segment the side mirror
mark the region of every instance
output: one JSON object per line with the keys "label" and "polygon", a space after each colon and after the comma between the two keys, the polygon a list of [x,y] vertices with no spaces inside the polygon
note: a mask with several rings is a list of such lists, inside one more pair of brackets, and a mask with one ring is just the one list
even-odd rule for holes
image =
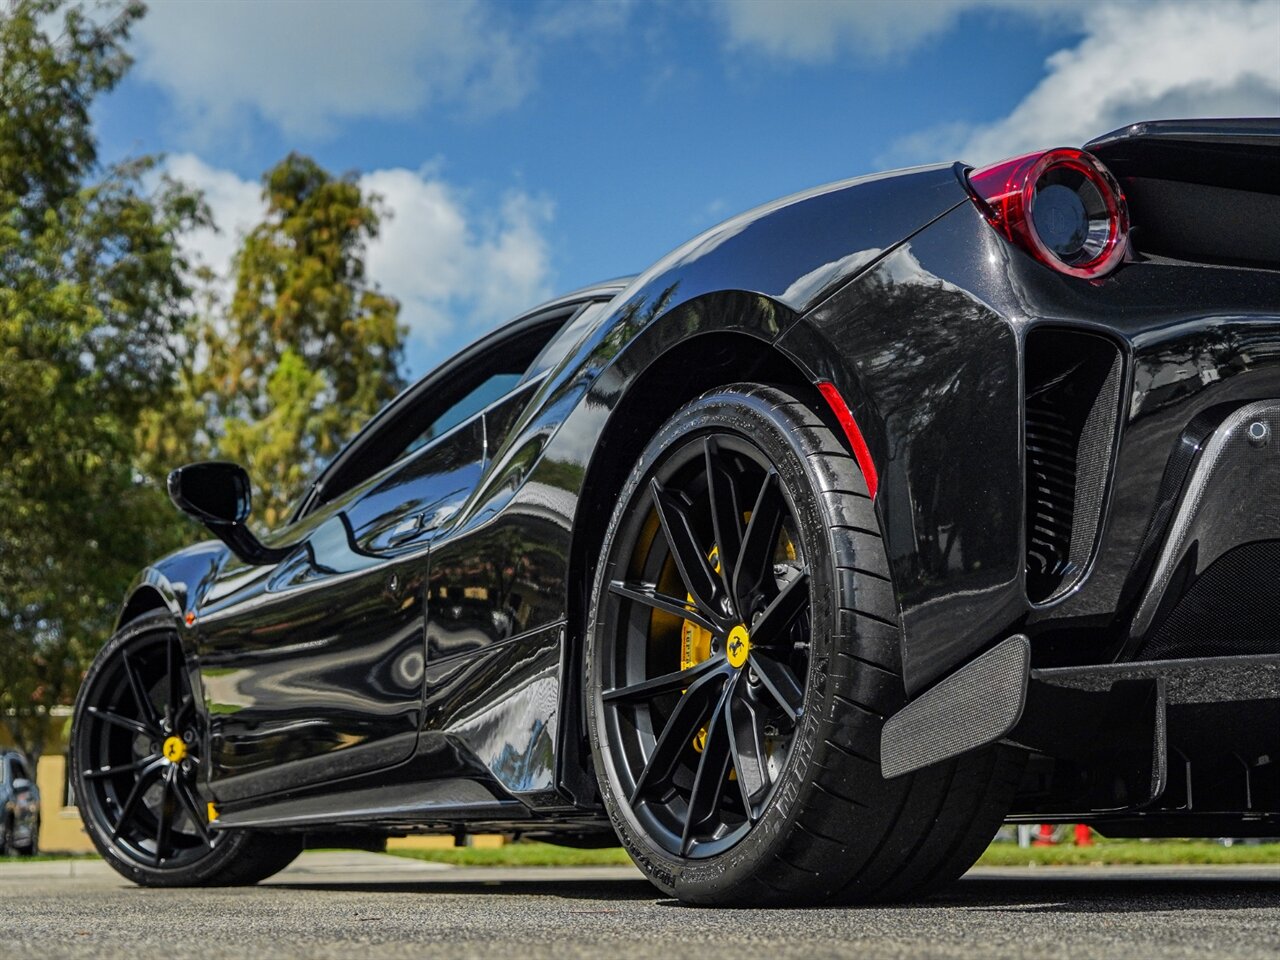
{"label": "side mirror", "polygon": [[206,524],[244,524],[251,513],[251,489],[249,477],[244,469],[237,464],[224,461],[207,461],[192,464],[176,469],[169,474],[167,484],[171,500],[183,512]]}
{"label": "side mirror", "polygon": [[30,792],[33,788],[33,784],[31,780],[23,778],[16,778],[12,784],[12,788],[15,794],[21,794]]}
{"label": "side mirror", "polygon": [[246,472],[239,464],[223,461],[204,461],[178,468],[170,473],[167,480],[168,493],[174,504],[183,512],[201,522],[245,563],[259,565],[279,562],[290,552],[290,548],[272,548],[262,544],[246,525],[251,511],[251,484]]}

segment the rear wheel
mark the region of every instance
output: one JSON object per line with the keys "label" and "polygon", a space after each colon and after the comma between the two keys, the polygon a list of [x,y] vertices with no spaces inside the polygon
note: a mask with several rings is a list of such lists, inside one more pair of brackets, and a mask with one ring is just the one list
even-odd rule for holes
{"label": "rear wheel", "polygon": [[154,886],[225,885],[254,883],[282,869],[301,852],[302,838],[214,829],[196,785],[203,765],[204,730],[184,664],[180,641],[168,616],[153,616],[131,623],[110,640],[89,671],[77,700],[72,735],[72,762],[77,801],[86,829],[99,852],[118,872],[140,884]]}
{"label": "rear wheel", "polygon": [[883,719],[903,704],[896,602],[875,511],[854,459],[808,405],[776,388],[741,384],[705,395],[678,412],[649,443],[620,495],[596,574],[584,666],[589,733],[603,801],[618,834],[639,866],[666,892],[696,903],[779,904],[912,896],[957,876],[977,857],[1002,819],[1017,775],[1016,755],[988,749],[888,782],[879,773],[879,737]]}

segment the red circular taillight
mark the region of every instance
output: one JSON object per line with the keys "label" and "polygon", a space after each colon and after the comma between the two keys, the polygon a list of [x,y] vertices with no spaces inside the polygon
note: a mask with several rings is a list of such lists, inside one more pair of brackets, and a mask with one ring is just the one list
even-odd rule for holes
{"label": "red circular taillight", "polygon": [[1085,278],[1098,278],[1113,269],[1125,255],[1129,223],[1123,192],[1108,170],[1092,155],[1074,148],[1060,148],[1015,158],[968,174],[969,183],[989,222],[1002,233],[1050,267],[1068,275]]}

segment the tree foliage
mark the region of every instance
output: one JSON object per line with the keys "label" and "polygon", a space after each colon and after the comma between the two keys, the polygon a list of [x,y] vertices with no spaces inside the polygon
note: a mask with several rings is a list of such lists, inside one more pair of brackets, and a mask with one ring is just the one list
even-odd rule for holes
{"label": "tree foliage", "polygon": [[210,325],[207,334],[210,401],[219,422],[218,454],[245,464],[257,487],[255,514],[270,528],[286,519],[289,506],[301,496],[318,469],[365,420],[400,390],[403,330],[398,323],[398,303],[375,288],[366,278],[364,255],[368,241],[377,235],[380,217],[376,197],[364,195],[353,176],[334,177],[309,158],[292,153],[264,176],[265,219],[246,238],[235,262],[235,289],[224,323]]}
{"label": "tree foliage", "polygon": [[256,515],[269,526],[278,525],[323,461],[401,387],[398,304],[367,282],[363,254],[381,219],[376,198],[364,195],[353,176],[333,177],[309,158],[292,154],[264,176],[265,219],[245,239],[235,263],[234,294],[222,302],[210,271],[189,263],[181,248],[188,231],[211,224],[200,195],[161,175],[155,157],[102,166],[90,117],[94,100],[117,85],[131,64],[126,47],[130,27],[145,13],[140,3],[126,3],[98,21],[59,0],[13,0],[0,8],[0,717],[19,746],[37,758],[51,731],[48,707],[72,703],[86,664],[108,635],[128,583],[145,563],[201,533],[166,501],[162,478],[176,464],[218,455],[246,464],[258,487]]}
{"label": "tree foliage", "polygon": [[163,409],[173,396],[187,346],[190,292],[179,243],[184,231],[207,221],[199,196],[153,174],[154,161],[146,158],[101,169],[89,119],[93,100],[117,84],[130,63],[123,44],[142,7],[129,4],[106,22],[92,22],[75,7],[62,11],[62,33],[50,38],[43,28],[61,11],[55,0],[17,0],[0,17],[0,451],[0,679],[0,710],[18,744],[38,755],[48,720],[41,708],[72,700],[86,659],[105,636],[126,584],[146,560],[178,542],[181,527],[170,519],[157,478],[141,472],[139,425],[145,411]]}

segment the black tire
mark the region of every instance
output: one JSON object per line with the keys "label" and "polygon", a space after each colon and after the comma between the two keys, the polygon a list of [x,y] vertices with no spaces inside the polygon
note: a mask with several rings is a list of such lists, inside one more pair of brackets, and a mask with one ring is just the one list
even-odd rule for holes
{"label": "black tire", "polygon": [[16,846],[16,851],[20,856],[31,857],[39,854],[39,837],[41,824],[38,818],[34,825],[29,839],[26,844]]}
{"label": "black tire", "polygon": [[[99,853],[118,873],[143,886],[171,887],[248,885],[266,878],[287,866],[302,851],[302,836],[215,829],[207,821],[205,804],[196,788],[206,735],[195,702],[174,623],[166,613],[131,621],[108,641],[90,668],[77,697],[71,739],[71,761],[77,802],[86,830]],[[161,744],[186,735],[181,763],[161,755]]]}
{"label": "black tire", "polygon": [[0,828],[3,832],[0,835],[0,857],[11,857],[16,855],[18,851],[13,841],[14,825],[11,818],[6,817],[3,823],[0,823]]}
{"label": "black tire", "polygon": [[[621,491],[601,552],[593,588],[584,664],[588,732],[603,803],[620,839],[640,868],[663,891],[689,903],[755,906],[914,898],[964,873],[989,842],[1005,813],[1020,770],[1020,753],[985,749],[891,781],[880,774],[879,747],[882,721],[904,703],[897,605],[876,512],[855,459],[809,404],[775,387],[741,384],[711,391],[677,412],[650,441]],[[769,539],[773,573],[762,572],[750,597],[739,586],[754,575],[694,572],[704,580],[693,589],[681,571],[693,565],[694,550],[724,559],[715,531],[730,529],[719,500],[741,500],[756,471],[774,470],[785,508],[764,509],[769,490],[752,502],[777,525],[777,541]],[[795,602],[794,621],[748,642],[748,664],[729,663],[724,618],[752,622],[740,639],[766,623],[759,610],[796,591],[802,576],[808,596]],[[797,718],[791,722],[786,699],[758,696],[764,674],[776,672],[778,662],[787,665],[803,695]],[[691,667],[690,643],[703,629],[686,618],[691,607],[715,629],[711,656]],[[663,617],[680,617],[678,676],[674,682]],[[693,530],[679,568],[668,530],[682,524]],[[727,731],[728,761],[707,747],[716,728]],[[696,772],[722,762],[727,773],[707,800],[705,791],[716,775]],[[673,593],[685,592],[678,615],[669,612]],[[697,480],[696,448],[704,447],[703,479]],[[757,697],[735,713],[739,696]],[[797,557],[798,573],[778,560]],[[692,723],[692,742],[679,735]]]}

